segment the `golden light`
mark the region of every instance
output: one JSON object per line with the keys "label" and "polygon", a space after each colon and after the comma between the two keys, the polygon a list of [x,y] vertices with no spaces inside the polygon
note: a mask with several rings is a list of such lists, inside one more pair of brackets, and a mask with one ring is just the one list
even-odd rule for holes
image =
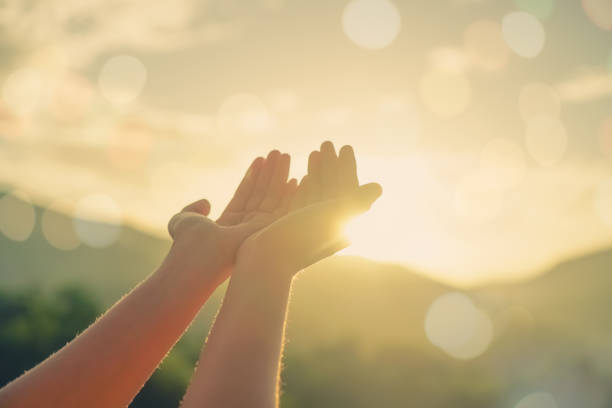
{"label": "golden light", "polygon": [[502,211],[503,201],[503,191],[495,184],[491,174],[479,169],[465,176],[456,186],[454,200],[454,208],[459,219],[472,222],[485,222],[494,219]]}
{"label": "golden light", "polygon": [[602,153],[608,158],[612,159],[612,115],[604,119],[601,123],[598,131],[598,135],[599,143]]}
{"label": "golden light", "polygon": [[44,95],[44,83],[42,75],[36,68],[24,67],[16,70],[6,77],[2,89],[2,98],[6,106],[15,114],[25,116],[32,114],[38,107]]}
{"label": "golden light", "polygon": [[451,118],[459,115],[464,112],[467,108],[471,98],[471,89],[470,84],[465,75],[446,72],[439,70],[432,70],[424,75],[421,79],[419,87],[421,97],[426,107],[434,113],[443,118]]}
{"label": "golden light", "polygon": [[219,108],[216,122],[218,130],[225,136],[244,136],[262,134],[272,129],[275,124],[274,118],[265,104],[258,96],[246,93],[240,93],[229,96],[225,99]]}
{"label": "golden light", "polygon": [[546,116],[539,116],[530,120],[527,124],[525,135],[526,148],[529,153],[536,162],[542,166],[552,166],[562,159],[566,151],[568,143],[568,136],[564,126],[558,119]]}
{"label": "golden light", "polygon": [[546,116],[554,118],[559,117],[561,110],[561,100],[558,92],[550,85],[543,83],[530,83],[523,86],[520,91],[518,102],[519,111],[521,116],[524,121],[528,121],[539,116]]}
{"label": "golden light", "polygon": [[480,169],[485,174],[490,175],[491,186],[506,189],[512,188],[519,184],[524,178],[526,174],[526,164],[525,155],[521,147],[516,141],[505,138],[494,138],[488,142],[481,152],[480,163]]}
{"label": "golden light", "polygon": [[534,58],[540,54],[544,46],[546,38],[546,34],[544,28],[538,19],[529,13],[523,12],[513,12],[504,16],[502,22],[502,27],[503,37],[510,48],[518,55],[525,58]]}
{"label": "golden light", "polygon": [[345,35],[358,46],[368,49],[380,49],[389,46],[397,36],[400,30],[401,22],[399,11],[393,2],[388,0],[352,0],[346,6],[342,15],[342,25]]}
{"label": "golden light", "polygon": [[459,75],[465,73],[469,67],[471,62],[468,54],[462,49],[453,47],[438,47],[431,51],[428,56],[428,61],[433,70],[450,74],[457,74]]}
{"label": "golden light", "polygon": [[94,92],[89,81],[82,77],[76,74],[67,72],[62,75],[55,81],[53,89],[51,92],[49,109],[51,113],[58,122],[69,123],[77,121],[81,119],[87,114],[93,112]]}

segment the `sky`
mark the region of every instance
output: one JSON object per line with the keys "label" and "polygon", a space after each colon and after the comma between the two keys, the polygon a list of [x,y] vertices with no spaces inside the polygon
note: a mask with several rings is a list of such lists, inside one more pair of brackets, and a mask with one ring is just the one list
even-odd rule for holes
{"label": "sky", "polygon": [[447,282],[463,285],[527,277],[563,259],[612,244],[612,3],[606,0],[563,1],[559,0],[447,0],[425,1],[356,0],[330,1],[264,0],[61,1],[9,1],[0,2],[0,181],[9,194],[0,199],[0,233],[25,241],[34,224],[40,221],[51,245],[66,251],[78,245],[109,246],[117,234],[106,231],[93,238],[77,226],[64,232],[52,219],[36,219],[17,202],[25,199],[82,217],[102,220],[118,226],[131,224],[161,235],[170,216],[189,202],[206,196],[212,203],[212,215],[219,214],[252,158],[276,147],[293,155],[292,175],[299,178],[305,171],[307,155],[325,140],[354,145],[362,182],[380,181],[385,193],[369,214],[354,221],[346,229],[354,244],[345,253],[401,264]]}

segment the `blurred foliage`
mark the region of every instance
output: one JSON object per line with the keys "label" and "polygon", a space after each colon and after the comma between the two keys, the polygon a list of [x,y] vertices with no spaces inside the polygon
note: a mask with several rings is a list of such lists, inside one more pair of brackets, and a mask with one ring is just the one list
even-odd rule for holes
{"label": "blurred foliage", "polygon": [[[490,316],[495,326],[495,338],[484,354],[472,360],[464,361],[454,359],[432,345],[424,334],[424,318],[431,303],[440,296],[456,289],[434,281],[398,266],[377,263],[357,258],[338,257],[319,264],[300,275],[294,286],[290,308],[283,376],[282,408],[328,407],[390,407],[417,406],[429,407],[514,408],[525,395],[538,391],[551,392],[560,407],[602,408],[612,406],[612,356],[609,352],[612,329],[610,290],[612,286],[612,250],[587,255],[562,263],[532,280],[512,284],[490,285],[463,291]],[[25,243],[19,243],[0,238],[0,384],[5,384],[60,348],[152,270],[163,256],[168,243],[125,227],[118,242],[110,247],[96,250],[82,246],[72,251],[60,252],[48,246],[37,229]],[[188,383],[202,343],[223,295],[222,286],[203,308],[196,320],[133,402],[132,407],[176,407]]]}

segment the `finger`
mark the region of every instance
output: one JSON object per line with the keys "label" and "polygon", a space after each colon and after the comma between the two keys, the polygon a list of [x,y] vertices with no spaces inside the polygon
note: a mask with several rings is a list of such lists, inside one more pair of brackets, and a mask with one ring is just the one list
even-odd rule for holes
{"label": "finger", "polygon": [[167,227],[169,234],[174,239],[177,227],[179,221],[183,219],[189,214],[186,213],[195,213],[200,214],[204,216],[208,216],[211,207],[209,201],[205,199],[201,199],[190,204],[185,207],[178,213],[173,216],[169,221]]}
{"label": "finger", "polygon": [[320,172],[320,152],[316,150],[314,152],[313,150],[309,156],[307,174],[313,177],[318,177]]}
{"label": "finger", "polygon": [[349,246],[350,242],[343,238],[339,238],[336,240],[328,243],[322,247],[320,251],[316,253],[312,258],[308,260],[306,265],[303,267],[309,266],[317,262],[333,255],[339,251]]}
{"label": "finger", "polygon": [[351,196],[349,203],[350,209],[358,213],[364,212],[368,210],[371,206],[382,194],[382,187],[377,183],[370,183],[359,187],[355,193]]}
{"label": "finger", "polygon": [[279,207],[285,211],[289,209],[294,198],[298,187],[297,180],[293,178],[285,185],[282,198]]}
{"label": "finger", "polygon": [[224,213],[228,211],[233,212],[239,212],[244,210],[248,199],[254,190],[257,179],[263,164],[264,164],[264,158],[258,156],[251,164],[245,174],[234,194],[233,198],[232,198],[224,211]]}
{"label": "finger", "polygon": [[168,232],[170,236],[174,239],[175,237],[176,226],[180,218],[184,216],[184,212],[182,212],[175,214],[169,221],[167,227]]}
{"label": "finger", "polygon": [[343,192],[351,191],[358,187],[358,179],[356,166],[356,162],[353,149],[350,145],[345,145],[340,150],[338,158],[338,183]]}
{"label": "finger", "polygon": [[181,212],[194,212],[206,216],[209,214],[211,206],[210,205],[209,201],[206,199],[201,199],[190,204],[183,208]]}
{"label": "finger", "polygon": [[267,156],[257,178],[253,191],[246,203],[245,210],[250,211],[258,208],[264,198],[272,175],[276,165],[276,163],[281,153],[277,150],[273,150]]}
{"label": "finger", "polygon": [[278,206],[281,200],[286,185],[289,172],[290,162],[290,156],[287,154],[282,154],[278,159],[270,179],[264,200],[261,203],[259,207],[261,210],[270,212]]}
{"label": "finger", "polygon": [[333,143],[326,141],[321,146],[320,172],[320,176],[323,198],[330,198],[335,196],[338,192],[338,160]]}
{"label": "finger", "polygon": [[293,200],[291,204],[291,208],[294,209],[300,208],[306,205],[308,198],[310,181],[311,175],[305,175],[300,182],[296,189]]}

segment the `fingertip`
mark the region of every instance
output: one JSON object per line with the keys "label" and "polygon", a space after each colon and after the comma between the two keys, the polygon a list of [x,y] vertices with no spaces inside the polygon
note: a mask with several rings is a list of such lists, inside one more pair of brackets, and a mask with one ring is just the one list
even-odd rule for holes
{"label": "fingertip", "polygon": [[343,146],[342,146],[339,152],[339,157],[342,157],[348,155],[353,155],[354,157],[354,150],[352,146],[350,145],[345,145]]}
{"label": "fingertip", "polygon": [[376,199],[381,196],[383,191],[381,185],[377,183],[369,183],[359,187],[359,190],[363,191],[363,194],[366,194],[374,199]]}
{"label": "fingertip", "polygon": [[318,172],[319,171],[320,161],[320,157],[321,153],[320,152],[315,150],[310,153],[308,161],[308,174],[314,174]]}
{"label": "fingertip", "polygon": [[328,150],[333,150],[334,148],[334,146],[332,142],[328,140],[322,143],[320,149],[321,151]]}
{"label": "fingertip", "polygon": [[370,183],[359,187],[353,199],[358,208],[361,208],[361,210],[366,210],[381,196],[382,192],[382,187],[377,183]]}
{"label": "fingertip", "polygon": [[206,199],[201,199],[190,204],[183,208],[184,209],[180,212],[193,212],[201,214],[207,216],[210,212],[211,206],[210,202]]}

